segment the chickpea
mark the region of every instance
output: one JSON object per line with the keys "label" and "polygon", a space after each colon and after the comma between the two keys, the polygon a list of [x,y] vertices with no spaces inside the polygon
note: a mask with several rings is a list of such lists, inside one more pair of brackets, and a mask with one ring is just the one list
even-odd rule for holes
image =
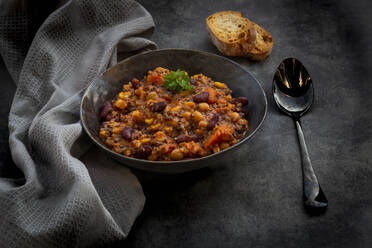
{"label": "chickpea", "polygon": [[220,148],[223,150],[229,147],[230,146],[229,143],[225,142],[223,142],[220,144]]}
{"label": "chickpea", "polygon": [[199,110],[205,112],[209,110],[209,106],[208,103],[206,103],[202,102],[204,103],[199,103],[198,108],[199,106]]}
{"label": "chickpea", "polygon": [[174,107],[170,110],[172,111],[170,112],[177,113],[181,110],[181,106],[180,107],[179,105]]}
{"label": "chickpea", "polygon": [[235,112],[232,112],[230,115],[231,120],[234,122],[238,121],[240,118],[240,117],[239,113]]}
{"label": "chickpea", "polygon": [[168,124],[174,127],[176,127],[178,125],[178,121],[176,119],[172,119],[168,121]]}
{"label": "chickpea", "polygon": [[157,160],[157,155],[155,154],[151,154],[148,158],[148,160],[154,161]]}
{"label": "chickpea", "polygon": [[203,115],[198,111],[194,111],[192,115],[192,120],[195,122],[199,122],[203,119]]}
{"label": "chickpea", "polygon": [[183,159],[184,156],[181,150],[180,149],[176,149],[172,151],[170,155],[171,159],[174,160],[179,160]]}
{"label": "chickpea", "polygon": [[132,112],[132,117],[135,122],[141,122],[142,120],[142,113],[140,111],[136,110]]}
{"label": "chickpea", "polygon": [[187,120],[189,120],[191,116],[191,113],[187,111],[183,113],[182,116]]}
{"label": "chickpea", "polygon": [[115,127],[112,129],[112,133],[116,133],[116,134],[121,132],[122,130],[122,128],[120,127]]}
{"label": "chickpea", "polygon": [[217,145],[213,147],[213,152],[216,153],[220,151],[220,147]]}
{"label": "chickpea", "polygon": [[202,129],[207,127],[208,126],[208,122],[203,120],[201,121],[200,121],[198,125],[200,129],[201,128]]}
{"label": "chickpea", "polygon": [[155,100],[158,96],[156,92],[153,91],[151,92],[147,95],[148,100],[149,99]]}

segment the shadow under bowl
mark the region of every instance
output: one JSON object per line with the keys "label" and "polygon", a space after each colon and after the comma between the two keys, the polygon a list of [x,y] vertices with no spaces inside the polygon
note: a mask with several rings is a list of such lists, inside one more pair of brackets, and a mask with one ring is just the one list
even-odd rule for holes
{"label": "shadow under bowl", "polygon": [[[93,142],[103,151],[111,157],[123,164],[134,168],[149,171],[164,173],[179,173],[221,164],[228,164],[232,159],[237,150],[243,148],[250,148],[241,145],[252,137],[262,124],[265,118],[267,110],[267,100],[263,89],[258,81],[251,74],[238,64],[224,57],[209,53],[198,51],[182,49],[161,49],[147,52],[130,57],[105,71],[102,75],[94,79],[85,92],[82,98],[80,113],[81,122],[84,129]],[[246,118],[249,124],[249,128],[244,137],[236,144],[220,152],[203,157],[194,159],[175,161],[152,161],[133,158],[115,152],[105,145],[99,137],[99,131],[101,122],[99,116],[101,107],[106,100],[111,100],[122,88],[122,84],[130,81],[135,77],[141,79],[148,71],[157,67],[164,67],[173,70],[181,69],[186,71],[191,75],[202,73],[216,81],[224,82],[232,91],[233,97],[244,96],[249,99],[249,104],[245,108],[248,114]]]}

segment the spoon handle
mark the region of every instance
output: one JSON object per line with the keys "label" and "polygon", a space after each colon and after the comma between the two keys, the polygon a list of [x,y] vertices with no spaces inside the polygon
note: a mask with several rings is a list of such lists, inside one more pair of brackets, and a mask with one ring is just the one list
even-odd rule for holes
{"label": "spoon handle", "polygon": [[328,202],[319,184],[313,168],[311,162],[306,145],[304,136],[301,125],[299,120],[295,120],[297,129],[298,137],[301,149],[302,166],[303,172],[303,183],[304,189],[305,205],[309,207],[316,208],[324,208],[328,206]]}

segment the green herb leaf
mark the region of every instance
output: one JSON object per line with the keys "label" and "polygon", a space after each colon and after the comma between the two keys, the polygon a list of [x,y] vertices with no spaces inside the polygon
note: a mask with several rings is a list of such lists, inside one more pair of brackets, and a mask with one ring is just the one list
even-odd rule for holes
{"label": "green herb leaf", "polygon": [[169,90],[177,92],[177,93],[185,90],[194,91],[194,89],[190,84],[190,79],[187,73],[178,69],[176,70],[178,71],[171,71],[168,75],[164,77],[164,87],[168,89]]}

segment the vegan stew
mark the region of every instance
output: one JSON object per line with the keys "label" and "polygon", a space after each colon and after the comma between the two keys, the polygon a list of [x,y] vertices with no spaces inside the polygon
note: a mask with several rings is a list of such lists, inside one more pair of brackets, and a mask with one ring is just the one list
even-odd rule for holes
{"label": "vegan stew", "polygon": [[115,152],[131,157],[151,160],[166,161],[187,159],[201,157],[218,152],[235,144],[243,137],[248,128],[248,122],[245,118],[246,114],[243,107],[248,104],[248,99],[244,97],[233,98],[227,85],[221,82],[214,81],[201,73],[190,77],[186,71],[173,71],[159,67],[151,71],[141,80],[135,78],[130,82],[123,85],[122,89],[112,101],[107,101],[103,104],[100,116],[102,122],[99,135],[103,142]]}

